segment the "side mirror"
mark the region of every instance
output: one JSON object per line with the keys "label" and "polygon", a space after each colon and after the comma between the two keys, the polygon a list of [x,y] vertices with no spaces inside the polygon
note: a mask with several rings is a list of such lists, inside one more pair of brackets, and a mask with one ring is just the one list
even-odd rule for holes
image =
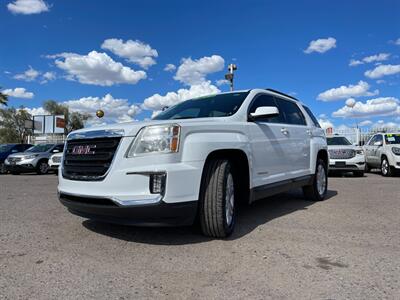
{"label": "side mirror", "polygon": [[376,141],[378,142],[374,142],[374,146],[378,146],[378,147],[383,145],[382,141]]}
{"label": "side mirror", "polygon": [[54,153],[59,153],[60,151],[56,149],[55,149],[51,152]]}
{"label": "side mirror", "polygon": [[250,119],[252,120],[256,120],[260,118],[267,117],[279,116],[279,111],[277,107],[273,106],[260,106],[262,107],[258,107],[255,112],[251,113],[250,114]]}

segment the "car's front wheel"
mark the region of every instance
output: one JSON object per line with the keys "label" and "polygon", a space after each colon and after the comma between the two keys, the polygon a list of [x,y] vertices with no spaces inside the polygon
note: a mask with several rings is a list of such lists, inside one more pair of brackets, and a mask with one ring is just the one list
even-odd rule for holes
{"label": "car's front wheel", "polygon": [[315,173],[313,180],[311,184],[303,187],[303,193],[305,197],[307,200],[316,201],[323,201],[327,193],[328,180],[327,173],[327,166],[325,162],[321,159],[318,159],[317,161]]}
{"label": "car's front wheel", "polygon": [[388,177],[393,176],[393,170],[389,163],[388,159],[385,157],[383,157],[381,163],[381,169],[382,175]]}
{"label": "car's front wheel", "polygon": [[41,161],[39,162],[38,163],[38,164],[36,168],[37,174],[42,175],[47,174],[49,169],[49,166],[47,162],[45,161]]}
{"label": "car's front wheel", "polygon": [[232,165],[228,160],[222,159],[215,159],[208,162],[205,168],[202,181],[202,185],[200,193],[200,198],[199,217],[202,233],[207,236],[218,238],[223,238],[229,236],[233,231],[235,224],[236,211],[235,206],[235,197],[236,193],[234,175]]}

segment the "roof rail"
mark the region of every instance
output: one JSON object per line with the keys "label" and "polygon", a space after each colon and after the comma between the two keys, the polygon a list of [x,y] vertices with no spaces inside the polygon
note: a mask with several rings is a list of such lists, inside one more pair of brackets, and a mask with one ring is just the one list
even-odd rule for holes
{"label": "roof rail", "polygon": [[298,99],[294,97],[284,93],[270,88],[266,88],[267,91],[270,91],[281,95],[292,99],[298,101],[299,101]]}

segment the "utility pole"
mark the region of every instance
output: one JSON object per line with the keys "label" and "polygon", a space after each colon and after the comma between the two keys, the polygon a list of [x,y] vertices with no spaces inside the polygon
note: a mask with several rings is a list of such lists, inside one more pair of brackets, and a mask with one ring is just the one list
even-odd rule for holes
{"label": "utility pole", "polygon": [[234,77],[234,71],[238,70],[237,69],[237,66],[234,64],[229,64],[228,67],[228,72],[229,73],[225,74],[225,79],[229,81],[230,83],[230,91],[233,91],[234,87],[233,83]]}

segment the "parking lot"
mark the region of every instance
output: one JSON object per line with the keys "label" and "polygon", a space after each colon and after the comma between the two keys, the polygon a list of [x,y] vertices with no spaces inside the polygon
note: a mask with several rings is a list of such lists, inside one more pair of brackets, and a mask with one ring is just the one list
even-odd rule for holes
{"label": "parking lot", "polygon": [[318,203],[305,202],[298,191],[269,198],[243,209],[239,217],[237,231],[227,240],[213,240],[205,238],[190,228],[140,228],[101,224],[72,215],[58,202],[56,194],[57,177],[53,175],[8,175],[0,177],[0,299],[53,299],[86,298],[108,299],[159,298],[182,299],[186,298],[327,299],[398,299],[400,292],[400,178],[384,178],[377,174],[367,174],[364,178],[342,177],[330,177],[328,200]]}

